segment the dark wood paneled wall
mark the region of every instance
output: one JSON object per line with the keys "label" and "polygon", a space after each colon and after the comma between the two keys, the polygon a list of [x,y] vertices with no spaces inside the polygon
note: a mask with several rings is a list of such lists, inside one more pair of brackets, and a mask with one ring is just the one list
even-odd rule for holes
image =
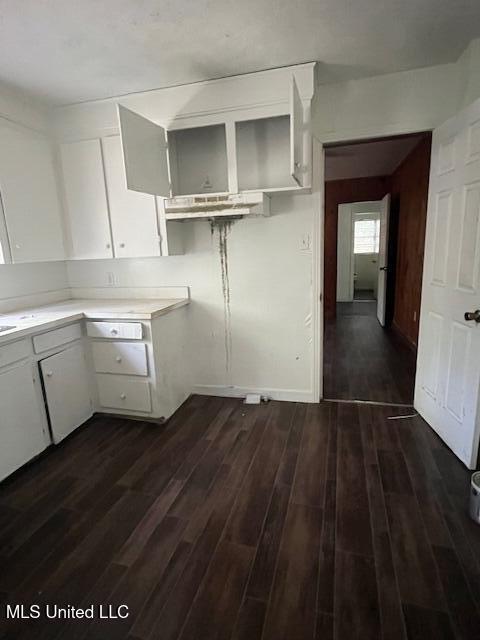
{"label": "dark wood paneled wall", "polygon": [[395,296],[393,322],[394,326],[413,346],[417,346],[419,324],[426,220],[431,146],[431,135],[427,134],[403,161],[390,178],[392,201],[398,201],[398,228]]}
{"label": "dark wood paneled wall", "polygon": [[381,199],[389,190],[389,177],[370,177],[355,179],[330,181],[325,183],[325,213],[324,286],[324,301],[325,319],[331,319],[335,317],[336,309],[336,288],[338,209],[339,204]]}

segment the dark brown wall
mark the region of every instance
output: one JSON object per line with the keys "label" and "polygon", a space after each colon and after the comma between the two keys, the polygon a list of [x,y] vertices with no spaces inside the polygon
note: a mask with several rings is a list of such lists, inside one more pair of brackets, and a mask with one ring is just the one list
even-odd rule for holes
{"label": "dark brown wall", "polygon": [[337,241],[338,217],[338,204],[382,199],[389,190],[389,177],[373,177],[347,180],[330,181],[325,183],[325,208],[324,271],[324,303],[325,319],[331,319],[335,317],[336,307]]}
{"label": "dark brown wall", "polygon": [[431,135],[427,134],[404,160],[391,177],[390,188],[393,202],[397,202],[399,212],[398,219],[398,229],[395,296],[393,322],[396,329],[413,345],[417,346],[418,336],[424,248],[430,162]]}

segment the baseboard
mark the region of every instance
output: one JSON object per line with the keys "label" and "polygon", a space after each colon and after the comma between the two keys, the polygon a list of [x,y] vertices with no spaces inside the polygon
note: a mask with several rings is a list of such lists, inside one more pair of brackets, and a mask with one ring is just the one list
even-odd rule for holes
{"label": "baseboard", "polygon": [[395,322],[392,322],[390,326],[390,327],[395,333],[410,350],[416,354],[417,352],[417,345],[410,340],[401,330]]}
{"label": "baseboard", "polygon": [[311,391],[271,388],[258,388],[231,386],[212,385],[194,385],[193,390],[194,394],[202,395],[226,397],[238,398],[245,397],[247,393],[252,393],[259,394],[273,400],[308,403],[315,403],[314,393]]}

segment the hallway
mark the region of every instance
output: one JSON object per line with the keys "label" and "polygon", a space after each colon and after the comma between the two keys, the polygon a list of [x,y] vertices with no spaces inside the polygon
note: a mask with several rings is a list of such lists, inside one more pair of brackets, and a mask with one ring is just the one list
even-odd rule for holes
{"label": "hallway", "polygon": [[382,329],[376,317],[376,302],[355,301],[351,303],[337,303],[337,320],[326,322],[325,326],[324,373],[324,398],[329,399],[364,400],[390,403],[413,404],[415,372],[415,355],[392,329]]}

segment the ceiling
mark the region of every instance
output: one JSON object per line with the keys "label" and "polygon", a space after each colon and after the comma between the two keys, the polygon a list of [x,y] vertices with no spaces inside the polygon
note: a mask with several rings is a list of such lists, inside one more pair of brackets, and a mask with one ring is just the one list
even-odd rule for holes
{"label": "ceiling", "polygon": [[325,149],[325,181],[377,176],[388,176],[392,174],[402,161],[419,142],[424,134],[418,134],[374,141],[332,146]]}
{"label": "ceiling", "polygon": [[324,82],[377,74],[455,61],[473,37],[480,36],[480,0],[301,0],[111,0],[0,0],[0,80],[51,102],[59,104],[99,98],[316,60],[321,62],[321,74]]}

